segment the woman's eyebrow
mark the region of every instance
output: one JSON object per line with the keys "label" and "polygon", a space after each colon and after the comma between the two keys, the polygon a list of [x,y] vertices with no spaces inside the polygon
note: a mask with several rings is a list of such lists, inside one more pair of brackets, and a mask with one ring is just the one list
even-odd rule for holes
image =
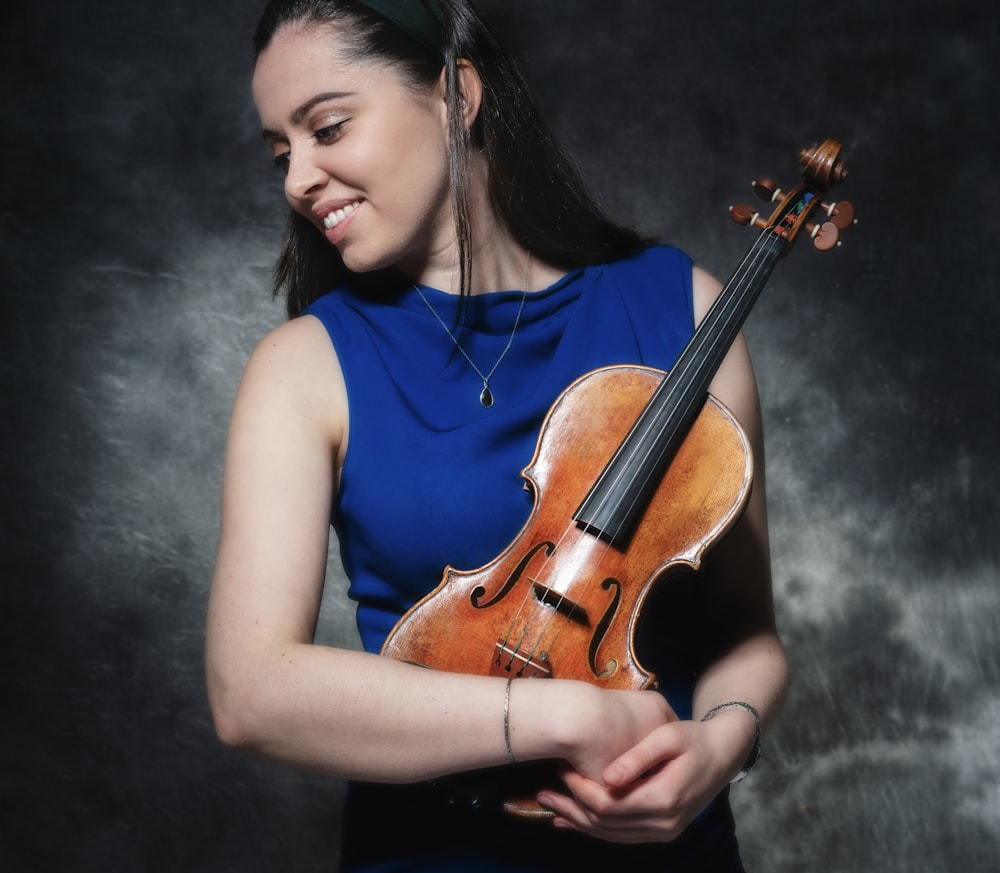
{"label": "woman's eyebrow", "polygon": [[311,109],[318,104],[331,100],[342,99],[346,97],[353,96],[353,92],[336,92],[324,92],[316,95],[308,100],[292,112],[290,116],[290,120],[293,125],[300,124]]}

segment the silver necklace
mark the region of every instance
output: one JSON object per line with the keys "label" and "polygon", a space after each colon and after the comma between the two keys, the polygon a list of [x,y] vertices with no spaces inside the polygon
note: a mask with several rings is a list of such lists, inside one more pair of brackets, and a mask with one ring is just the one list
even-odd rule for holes
{"label": "silver necklace", "polygon": [[530,277],[531,258],[529,254],[525,274],[525,280],[518,312],[509,338],[502,352],[488,373],[484,374],[475,363],[463,347],[452,331],[432,306],[420,287],[415,284],[414,287],[431,313],[445,331],[455,346],[483,383],[483,387],[479,398],[481,405],[485,408],[491,408],[494,404],[494,396],[488,383],[511,348],[524,309]]}

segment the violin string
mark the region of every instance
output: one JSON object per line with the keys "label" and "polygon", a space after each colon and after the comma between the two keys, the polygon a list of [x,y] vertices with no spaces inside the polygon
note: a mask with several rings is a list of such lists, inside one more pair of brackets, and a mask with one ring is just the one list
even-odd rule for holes
{"label": "violin string", "polygon": [[[778,246],[773,244],[775,238],[765,231],[760,235],[735,272],[727,286],[739,284],[739,292],[724,302],[730,308],[741,308],[748,294],[752,293],[755,283],[767,266],[768,260]],[[673,380],[682,384],[686,379],[688,373],[697,365],[693,359],[682,363],[682,368]],[[622,472],[635,463],[642,446],[637,445],[632,448],[632,456],[618,466]],[[647,405],[638,421],[640,423],[652,412]],[[657,442],[663,434],[663,426],[652,441]],[[617,489],[613,487],[607,490],[609,495],[614,494]],[[602,475],[607,475],[611,465],[609,464]],[[634,510],[634,503],[628,510]],[[621,479],[613,484],[618,485]],[[671,378],[675,375],[671,370]],[[747,281],[746,276],[752,277]],[[614,508],[621,510],[620,506]]]}
{"label": "violin string", "polygon": [[[767,269],[781,242],[766,232],[760,235],[734,274],[729,286],[737,285],[739,290],[724,302],[724,308],[737,311],[743,308],[748,295],[753,293],[761,276]],[[625,463],[619,466],[621,476],[636,459],[642,449],[637,444],[632,450],[633,456]],[[653,439],[654,445],[658,444],[669,424],[664,421]],[[689,359],[685,370],[681,370],[681,382],[685,381],[683,374],[696,366]],[[649,412],[648,404],[639,419],[640,423]],[[627,519],[631,513],[627,512],[614,517]],[[636,496],[628,510],[635,511]],[[620,529],[611,534],[610,541],[614,541]],[[617,493],[617,488],[608,489],[608,495]],[[615,510],[622,510],[619,505]],[[605,552],[611,547],[609,543]],[[610,468],[606,467],[605,472]]]}
{"label": "violin string", "polygon": [[[760,235],[735,271],[728,285],[735,284],[742,270],[752,268],[757,271],[761,264],[758,258],[759,250],[766,242],[767,233],[765,232]],[[595,484],[595,490],[604,484],[604,480],[611,471],[613,464],[617,459],[617,451]],[[649,416],[654,415],[654,410],[648,405],[637,420],[635,426],[637,428],[641,427]],[[676,372],[683,374],[689,372],[693,364],[692,360],[682,361],[680,363],[681,369]],[[619,466],[625,468],[634,461],[634,457]],[[674,382],[683,382],[685,377],[682,375],[679,379],[675,378]],[[674,369],[671,369],[671,376],[674,376]],[[619,451],[626,447],[622,446]]]}
{"label": "violin string", "polygon": [[[747,294],[751,293],[755,282],[767,265],[767,260],[777,246],[769,246],[773,250],[762,252],[767,257],[761,258],[761,249],[767,248],[774,238],[765,231],[758,238],[734,273],[726,287],[741,283],[740,294],[724,302],[731,308],[741,308]],[[676,377],[672,369],[670,373],[675,382],[684,383],[686,376],[696,365],[696,360],[681,361],[681,369],[676,372],[680,375]],[[642,448],[637,446],[633,450],[633,456],[619,466],[621,470],[635,462],[636,455]],[[654,413],[648,405],[637,421],[637,426],[642,424],[645,418]],[[741,274],[745,271],[747,275],[754,273],[751,281],[747,282]],[[608,476],[611,466],[610,462],[602,474],[602,477]],[[615,489],[610,488],[609,493]],[[662,430],[657,436],[662,435]]]}
{"label": "violin string", "polygon": [[[777,229],[791,213],[784,213],[776,222],[765,227],[747,253],[727,284],[727,289],[735,284],[739,286],[738,291],[725,301],[723,308],[729,307],[730,316],[744,308],[744,303],[748,294],[754,293],[763,272],[773,267],[772,257],[778,254],[785,241]],[[633,457],[623,463],[615,465],[610,462],[606,465],[594,487],[603,482],[614,465],[623,472],[635,462],[635,458],[642,448],[637,442],[633,448]],[[683,369],[678,372],[683,374],[698,366],[698,355],[694,354],[682,362]],[[639,428],[646,417],[653,414],[651,404],[647,403],[634,426]],[[665,432],[670,423],[664,422],[653,440],[654,446]],[[751,281],[741,281],[740,273],[744,271],[746,275],[753,274]],[[606,490],[609,496],[616,492],[617,481],[612,487]],[[612,461],[616,460],[622,445],[612,457]],[[634,511],[636,497],[629,509]],[[672,380],[676,383],[685,381],[681,378]],[[610,538],[612,543],[620,529]]]}
{"label": "violin string", "polygon": [[[752,292],[756,280],[767,265],[767,258],[761,258],[761,249],[766,247],[768,242],[772,243],[771,249],[778,249],[781,241],[765,230],[759,237],[735,272],[733,277],[728,284],[733,285],[740,277],[741,272],[754,273],[754,280],[749,283],[744,282],[739,295],[734,295],[733,300],[727,301],[730,306],[734,300],[741,304],[747,293]],[[563,605],[568,593],[564,590],[560,595],[560,601],[556,605],[556,609],[549,616],[541,633],[536,637],[536,641],[531,653],[526,656],[522,652],[520,657],[525,658],[525,666],[536,658],[538,647],[547,634],[549,628],[554,621],[556,615],[560,614],[559,607]],[[528,629],[526,628],[516,646],[509,646],[509,636],[530,594],[530,586],[508,632],[508,638],[505,643],[512,653],[508,668],[512,665],[515,655],[520,650],[525,638],[528,634]],[[557,554],[561,546],[572,529],[579,527],[570,523],[567,527],[556,546],[552,551],[551,555]],[[543,563],[538,575],[542,575],[551,559],[549,555]],[[584,584],[585,588],[589,586],[596,575],[596,571]],[[648,413],[648,406],[640,416],[637,423],[642,421],[643,417]],[[607,554],[611,547],[610,543],[605,543],[604,554]],[[594,537],[592,543],[596,545],[602,542],[599,537]],[[627,464],[622,465],[622,469],[626,468],[636,458],[632,457]],[[597,564],[598,568],[603,562],[603,554]],[[552,643],[562,634],[560,629]],[[639,448],[634,448],[633,453],[639,452]],[[606,475],[609,464],[602,475]],[[629,509],[635,509],[633,504]],[[765,254],[773,254],[772,251]],[[614,541],[614,535],[610,539]]]}
{"label": "violin string", "polygon": [[[736,269],[726,288],[740,283],[739,291],[724,303],[727,307],[740,309],[748,294],[753,292],[758,278],[768,266],[770,258],[784,242],[768,228],[761,233]],[[560,597],[537,636],[530,653],[521,653],[521,647],[529,634],[530,619],[516,645],[510,645],[510,637],[531,595],[532,584],[535,580],[531,579],[517,611],[509,627],[503,646],[510,654],[506,669],[511,670],[516,657],[520,656],[525,661],[520,673],[537,658],[539,648],[569,595],[568,591],[559,591]],[[582,582],[585,591],[599,574],[597,570],[602,564],[619,530],[615,531],[608,542],[597,536],[591,538],[591,546],[603,545],[603,551],[588,579]],[[541,577],[572,531],[580,527],[570,521],[549,555],[545,559],[536,575]],[[633,446],[632,456],[618,468],[623,471],[634,462],[641,447]],[[634,426],[641,426],[645,417],[652,414],[647,403]],[[609,461],[593,487],[597,488],[612,466]],[[684,376],[694,364],[688,360],[680,372],[680,381],[684,382]],[[550,644],[550,649],[563,632],[560,627]],[[617,489],[608,489],[606,502]],[[662,436],[663,426],[654,441]],[[629,510],[634,510],[635,496]],[[752,276],[749,282],[745,276]]]}

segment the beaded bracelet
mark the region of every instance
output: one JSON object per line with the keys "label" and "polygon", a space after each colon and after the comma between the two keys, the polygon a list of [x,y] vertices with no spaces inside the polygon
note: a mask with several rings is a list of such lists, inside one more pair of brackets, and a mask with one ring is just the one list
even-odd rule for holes
{"label": "beaded bracelet", "polygon": [[731,780],[731,784],[738,783],[747,777],[760,758],[761,750],[761,720],[758,711],[751,704],[741,701],[730,701],[711,708],[702,718],[701,721],[708,721],[721,711],[733,708],[740,708],[750,713],[754,720],[755,726],[755,736],[754,743],[740,771],[735,778]]}
{"label": "beaded bracelet", "polygon": [[510,698],[511,684],[514,678],[512,677],[507,680],[505,692],[503,711],[503,722],[505,745],[507,758],[509,763],[514,764],[515,760],[512,750],[510,736],[510,722],[509,718]]}

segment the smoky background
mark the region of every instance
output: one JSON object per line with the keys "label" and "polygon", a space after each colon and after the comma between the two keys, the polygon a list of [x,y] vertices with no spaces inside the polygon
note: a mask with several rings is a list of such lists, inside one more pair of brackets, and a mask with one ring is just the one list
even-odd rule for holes
{"label": "smoky background", "polygon": [[[773,4],[483,0],[479,5],[514,54],[557,134],[576,158],[610,212],[683,248],[724,280],[752,239],[726,217],[731,202],[752,201],[751,180],[772,175],[786,190],[798,180],[798,149],[830,136],[843,141],[850,177],[836,194],[855,202],[860,222],[829,255],[798,247],[779,268],[746,326],[763,398],[778,618],[796,673],[793,694],[752,778],[733,790],[741,843],[750,871],[988,871],[1000,852],[1000,617],[997,474],[1000,238],[993,107],[1000,104],[997,14],[977,1]],[[203,680],[204,615],[215,549],[224,433],[241,368],[254,344],[284,313],[269,297],[270,270],[286,214],[279,179],[269,167],[249,93],[250,38],[260,5],[184,0],[147,5],[107,0],[91,4],[21,4],[6,12],[0,42],[0,373],[2,681],[0,862],[7,871],[335,870],[342,784],[222,748],[213,735]],[[334,549],[319,635],[325,643],[358,644]]]}

